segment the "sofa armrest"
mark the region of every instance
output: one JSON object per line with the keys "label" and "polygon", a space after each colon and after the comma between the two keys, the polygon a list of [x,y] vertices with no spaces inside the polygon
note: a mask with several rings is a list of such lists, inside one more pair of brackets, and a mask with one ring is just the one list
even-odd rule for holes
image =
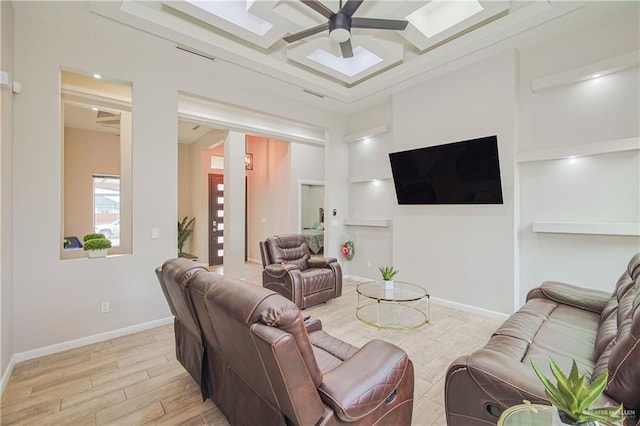
{"label": "sofa armrest", "polygon": [[298,266],[294,264],[270,264],[265,267],[265,272],[271,276],[275,278],[283,278],[289,271],[294,270],[299,270]]}
{"label": "sofa armrest", "polygon": [[320,395],[323,401],[332,408],[341,420],[349,422],[363,418],[385,403],[393,400],[394,392],[405,377],[410,362],[406,353],[401,349],[387,342],[380,340],[372,340],[337,367],[324,374],[323,381],[319,388]]}
{"label": "sofa armrest", "polygon": [[602,291],[589,289],[559,282],[547,281],[541,284],[540,287],[532,289],[527,295],[527,300],[534,298],[545,298],[563,304],[590,311],[599,314],[601,313],[612,294]]}
{"label": "sofa armrest", "polygon": [[307,333],[310,333],[314,331],[318,331],[322,330],[322,324],[319,318],[311,317],[311,316],[306,319],[304,319],[304,323]]}
{"label": "sofa armrest", "polygon": [[312,257],[308,260],[307,264],[309,268],[325,268],[329,267],[330,264],[335,262],[338,261],[334,258],[322,258]]}

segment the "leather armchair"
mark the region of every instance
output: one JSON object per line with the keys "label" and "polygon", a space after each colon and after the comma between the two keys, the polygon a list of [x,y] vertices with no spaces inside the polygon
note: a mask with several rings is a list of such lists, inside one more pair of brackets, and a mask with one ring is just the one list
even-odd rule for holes
{"label": "leather armchair", "polygon": [[340,265],[335,258],[324,258],[312,257],[304,236],[297,234],[290,234],[278,236],[272,236],[260,242],[260,246],[263,266],[263,287],[277,292],[293,302],[301,309],[322,303],[333,298],[341,297],[342,291],[342,273]]}

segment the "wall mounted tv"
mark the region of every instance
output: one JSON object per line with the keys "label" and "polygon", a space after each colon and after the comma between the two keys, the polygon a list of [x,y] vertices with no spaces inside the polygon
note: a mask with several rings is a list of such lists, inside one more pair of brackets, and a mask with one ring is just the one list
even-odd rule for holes
{"label": "wall mounted tv", "polygon": [[497,144],[497,135],[486,137],[392,153],[389,154],[398,204],[502,204],[503,202]]}

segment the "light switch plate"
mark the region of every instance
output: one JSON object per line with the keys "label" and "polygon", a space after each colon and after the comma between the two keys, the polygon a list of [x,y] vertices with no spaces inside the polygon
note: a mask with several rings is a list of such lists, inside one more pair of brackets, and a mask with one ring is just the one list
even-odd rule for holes
{"label": "light switch plate", "polygon": [[156,239],[160,238],[160,229],[156,227],[155,227],[151,229],[151,237],[152,239]]}

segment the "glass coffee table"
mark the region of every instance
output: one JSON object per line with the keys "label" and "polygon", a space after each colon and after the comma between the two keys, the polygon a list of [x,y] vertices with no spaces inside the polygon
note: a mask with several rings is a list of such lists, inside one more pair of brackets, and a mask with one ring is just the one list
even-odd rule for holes
{"label": "glass coffee table", "polygon": [[514,406],[505,410],[500,417],[497,423],[498,426],[548,426],[553,424],[553,408],[547,405],[533,404],[527,402],[527,403]]}
{"label": "glass coffee table", "polygon": [[[429,323],[430,301],[430,295],[424,288],[418,285],[394,280],[393,286],[387,290],[384,281],[371,281],[360,283],[356,286],[357,298],[356,316],[360,321],[381,329],[409,329],[419,327]],[[424,302],[426,298],[426,310],[423,306]]]}

